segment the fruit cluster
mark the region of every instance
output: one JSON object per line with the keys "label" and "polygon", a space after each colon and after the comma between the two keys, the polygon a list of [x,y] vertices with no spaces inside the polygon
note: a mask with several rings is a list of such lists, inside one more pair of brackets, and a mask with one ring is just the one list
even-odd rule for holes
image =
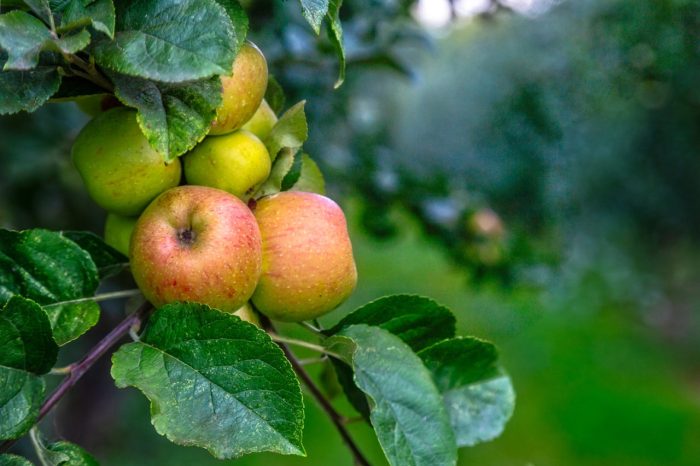
{"label": "fruit cluster", "polygon": [[252,43],[246,43],[238,54],[230,77],[222,77],[223,99],[207,137],[183,157],[168,163],[151,146],[140,130],[135,111],[124,107],[112,108],[99,114],[81,131],[73,147],[73,160],[92,198],[109,213],[105,228],[105,241],[129,256],[132,273],[144,296],[156,306],[176,301],[200,302],[251,321],[258,320],[249,303],[273,320],[292,321],[311,320],[333,309],[346,299],[355,287],[357,275],[344,214],[337,204],[322,195],[289,190],[256,199],[257,188],[271,175],[271,159],[264,142],[277,121],[277,116],[264,99],[268,79],[266,59]]}

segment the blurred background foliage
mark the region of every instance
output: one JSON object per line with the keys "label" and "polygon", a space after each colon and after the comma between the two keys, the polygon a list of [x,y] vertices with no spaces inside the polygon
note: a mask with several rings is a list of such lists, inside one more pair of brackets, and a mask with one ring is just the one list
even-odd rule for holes
{"label": "blurred background foliage", "polygon": [[[342,11],[349,65],[346,85],[333,91],[338,66],[327,38],[317,39],[304,23],[294,2],[244,1],[252,20],[251,37],[267,55],[271,71],[287,91],[287,105],[305,98],[311,127],[308,149],[325,171],[331,195],[347,207],[361,280],[353,299],[325,320],[330,324],[355,306],[387,293],[407,292],[431,295],[457,312],[461,331],[496,341],[516,384],[518,407],[502,438],[461,452],[460,465],[697,465],[700,454],[700,240],[700,4],[695,0],[453,0],[346,0]],[[105,216],[87,197],[69,158],[70,144],[87,119],[71,104],[50,104],[34,114],[0,117],[0,226],[14,228],[89,229],[100,232]],[[117,391],[109,380],[107,360],[63,404],[56,418],[44,423],[47,432],[80,442],[108,465],[217,465],[204,451],[169,445],[149,425],[147,402],[134,391]],[[234,463],[243,465],[350,465],[350,458],[324,416],[307,400],[307,459],[257,455]],[[119,319],[119,306],[110,302],[99,325],[86,340],[95,339]],[[367,451],[380,465],[381,454],[367,426],[352,426]],[[69,346],[64,358],[70,362],[89,341]]]}

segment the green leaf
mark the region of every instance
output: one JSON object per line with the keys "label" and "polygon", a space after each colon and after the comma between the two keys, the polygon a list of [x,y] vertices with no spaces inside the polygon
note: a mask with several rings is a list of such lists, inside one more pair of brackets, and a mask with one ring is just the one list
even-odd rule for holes
{"label": "green leaf", "polygon": [[349,326],[337,335],[324,341],[325,346],[344,357],[347,363],[353,367],[355,384],[366,394],[370,401],[370,420],[389,463],[398,466],[455,465],[457,460],[457,449],[454,437],[442,399],[432,380],[431,375],[416,354],[397,337],[382,329],[361,324]]}
{"label": "green leaf", "polygon": [[412,295],[395,295],[381,298],[371,302],[357,309],[342,319],[338,324],[325,332],[329,335],[334,335],[350,325],[363,324],[381,327],[399,337],[415,351],[420,350],[455,335],[455,318],[451,311],[445,307],[428,298]]}
{"label": "green leaf", "polygon": [[285,454],[304,455],[302,444],[303,406],[300,388],[292,369],[281,350],[262,330],[236,317],[199,304],[180,303],[163,306],[152,316],[139,342],[124,345],[113,356],[112,375],[119,387],[134,386],[143,392],[151,401],[152,422],[158,432],[178,444],[204,447],[218,458],[236,458],[252,452],[269,451]]}
{"label": "green leaf", "polygon": [[216,0],[226,11],[232,24],[235,38],[235,50],[237,54],[246,39],[249,26],[249,22],[248,17],[245,11],[237,0]]}
{"label": "green leaf", "polygon": [[84,0],[69,0],[57,10],[61,13],[61,22],[58,30],[61,32],[91,25],[97,30],[105,33],[108,37],[113,38],[115,30],[115,9],[112,0],[95,0],[87,2]]}
{"label": "green leaf", "polygon": [[283,89],[273,74],[269,74],[267,87],[265,97],[264,97],[268,104],[275,114],[279,114],[284,108],[286,101],[286,97]]}
{"label": "green leaf", "polygon": [[330,0],[329,10],[327,17],[327,27],[329,37],[339,59],[339,75],[334,86],[336,89],[342,85],[345,79],[346,65],[346,58],[343,43],[343,31],[339,16],[339,11],[342,4],[342,0]]}
{"label": "green leaf", "polygon": [[83,49],[89,45],[91,38],[90,33],[86,30],[82,30],[77,33],[64,36],[54,41],[55,46],[61,51],[67,54],[73,54]]}
{"label": "green leaf", "polygon": [[304,153],[301,156],[301,162],[300,173],[298,178],[289,189],[296,191],[312,192],[324,195],[325,193],[325,181],[322,172],[314,160],[307,154]]}
{"label": "green leaf", "polygon": [[2,454],[0,457],[0,466],[34,466],[31,462],[24,458],[13,454]]}
{"label": "green leaf", "polygon": [[61,234],[44,230],[36,229],[18,232],[0,229],[0,304],[15,295],[21,295],[33,300],[42,305],[51,322],[56,342],[61,345],[73,340],[95,325],[99,317],[99,306],[94,302],[81,299],[93,296],[98,285],[98,271],[88,252]]}
{"label": "green leaf", "polygon": [[8,58],[4,65],[3,70],[28,70],[37,66],[40,52],[47,42],[52,39],[49,29],[37,18],[21,10],[14,10],[8,13],[0,15],[0,47],[8,52]]}
{"label": "green leaf", "polygon": [[51,23],[50,22],[52,13],[50,5],[48,0],[24,0],[24,3],[29,6],[32,11],[47,24]]}
{"label": "green leaf", "polygon": [[88,80],[74,76],[68,77],[62,77],[60,86],[57,92],[51,96],[51,101],[73,100],[77,97],[100,95],[106,96],[107,94],[105,90]]}
{"label": "green leaf", "polygon": [[515,395],[510,379],[497,364],[498,355],[495,347],[490,343],[474,338],[463,337],[443,341],[421,351],[419,355],[428,369],[432,372],[435,383],[443,395],[446,408],[459,446],[472,446],[478,443],[494,439],[501,434],[514,409]]}
{"label": "green leaf", "polygon": [[273,165],[267,180],[261,185],[253,196],[253,198],[258,198],[280,192],[284,178],[285,178],[293,166],[295,159],[295,154],[298,149],[285,148],[280,151]]}
{"label": "green leaf", "polygon": [[91,258],[97,267],[100,280],[117,274],[129,266],[129,260],[125,255],[105,243],[103,239],[93,233],[84,231],[65,231],[61,234],[75,243],[90,254]]}
{"label": "green leaf", "polygon": [[21,111],[33,112],[42,105],[58,90],[61,79],[55,67],[39,67],[28,71],[8,71],[0,72],[0,114],[12,114]]}
{"label": "green leaf", "polygon": [[170,161],[190,150],[207,135],[222,98],[221,80],[217,77],[180,84],[159,83],[139,78],[127,77],[123,75],[113,74],[112,78],[115,85],[115,94],[122,103],[138,110],[137,120],[142,131],[152,146],[163,155],[166,161]]}
{"label": "green leaf", "polygon": [[65,441],[58,441],[47,446],[46,449],[51,452],[62,455],[62,457],[66,459],[56,461],[50,466],[99,466],[98,462],[91,454],[81,447],[75,444]]}
{"label": "green leaf", "polygon": [[317,35],[320,33],[320,28],[324,18],[328,11],[329,7],[329,0],[299,0],[302,8],[302,13]]}
{"label": "green leaf", "polygon": [[137,0],[130,2],[118,2],[117,7],[117,21],[114,39],[97,42],[94,48],[94,56],[99,65],[120,73],[165,82],[180,82],[205,78],[222,74],[230,74],[237,49],[234,27],[224,8],[213,0]]}
{"label": "green leaf", "polygon": [[53,339],[50,325],[46,315],[39,305],[30,300],[17,296],[10,298],[0,313],[0,440],[22,437],[35,423],[44,396],[45,388],[43,380],[38,376],[49,371],[56,361],[58,348]]}
{"label": "green leaf", "polygon": [[301,174],[302,164],[302,153],[297,153],[294,157],[292,165],[287,172],[282,180],[279,188],[283,191],[289,190],[299,179]]}
{"label": "green leaf", "polygon": [[273,163],[281,150],[285,148],[294,150],[294,152],[300,148],[308,137],[308,127],[304,110],[305,101],[301,101],[293,106],[283,114],[277,122],[264,142],[273,161]]}

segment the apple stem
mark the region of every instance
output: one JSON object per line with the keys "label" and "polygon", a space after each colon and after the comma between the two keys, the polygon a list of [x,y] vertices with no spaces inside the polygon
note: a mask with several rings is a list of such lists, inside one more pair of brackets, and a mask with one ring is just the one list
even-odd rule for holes
{"label": "apple stem", "polygon": [[[35,422],[37,424],[51,411],[62,398],[78,381],[106,352],[120,341],[130,330],[135,325],[139,325],[150,313],[153,307],[150,303],[144,302],[136,311],[129,315],[106,335],[92,348],[88,352],[81,360],[68,366],[68,375],[61,382],[48,398],[44,402],[40,409],[39,414]],[[0,444],[0,452],[6,452],[18,439],[14,439]]]}
{"label": "apple stem", "polygon": [[[361,466],[371,466],[351,436],[345,425],[345,417],[339,414],[315,383],[285,342],[279,340],[275,340],[280,347],[291,364],[294,370],[312,395],[327,414],[335,426],[346,445],[350,450],[353,456],[355,464]],[[261,314],[261,323],[266,330],[273,335],[277,335],[274,327],[271,321],[265,316]]]}

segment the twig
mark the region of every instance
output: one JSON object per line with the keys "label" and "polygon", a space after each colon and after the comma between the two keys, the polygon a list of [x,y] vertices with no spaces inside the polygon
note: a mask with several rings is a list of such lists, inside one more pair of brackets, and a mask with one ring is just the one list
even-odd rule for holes
{"label": "twig", "polygon": [[[350,435],[344,423],[345,417],[338,413],[316,385],[299,361],[286,344],[281,341],[276,341],[290,362],[294,370],[312,395],[328,415],[331,420],[340,434],[343,440],[352,453],[356,465],[363,466],[372,466],[366,459],[353,439]],[[264,328],[270,332],[276,334],[274,327],[268,318],[261,314],[261,322]]]}
{"label": "twig", "polygon": [[303,340],[299,340],[282,336],[278,334],[273,331],[268,331],[269,336],[273,341],[301,347],[305,348],[321,353],[325,355],[331,356],[337,359],[341,359],[340,355],[331,351],[330,351],[323,347]]}
{"label": "twig", "polygon": [[130,289],[104,293],[89,297],[80,298],[49,304],[43,307],[62,306],[67,304],[71,304],[90,301],[98,302],[107,300],[123,298],[128,297],[132,297],[140,294],[140,290],[136,289]]}
{"label": "twig", "polygon": [[[61,399],[78,381],[106,352],[120,341],[129,331],[133,325],[141,323],[151,311],[152,307],[150,303],[146,302],[139,307],[136,311],[128,316],[119,324],[114,328],[99,342],[78,362],[70,366],[70,371],[68,375],[45,401],[41,407],[36,423],[37,423],[47,415]],[[0,452],[7,451],[16,441],[16,439],[6,441],[0,445]]]}

